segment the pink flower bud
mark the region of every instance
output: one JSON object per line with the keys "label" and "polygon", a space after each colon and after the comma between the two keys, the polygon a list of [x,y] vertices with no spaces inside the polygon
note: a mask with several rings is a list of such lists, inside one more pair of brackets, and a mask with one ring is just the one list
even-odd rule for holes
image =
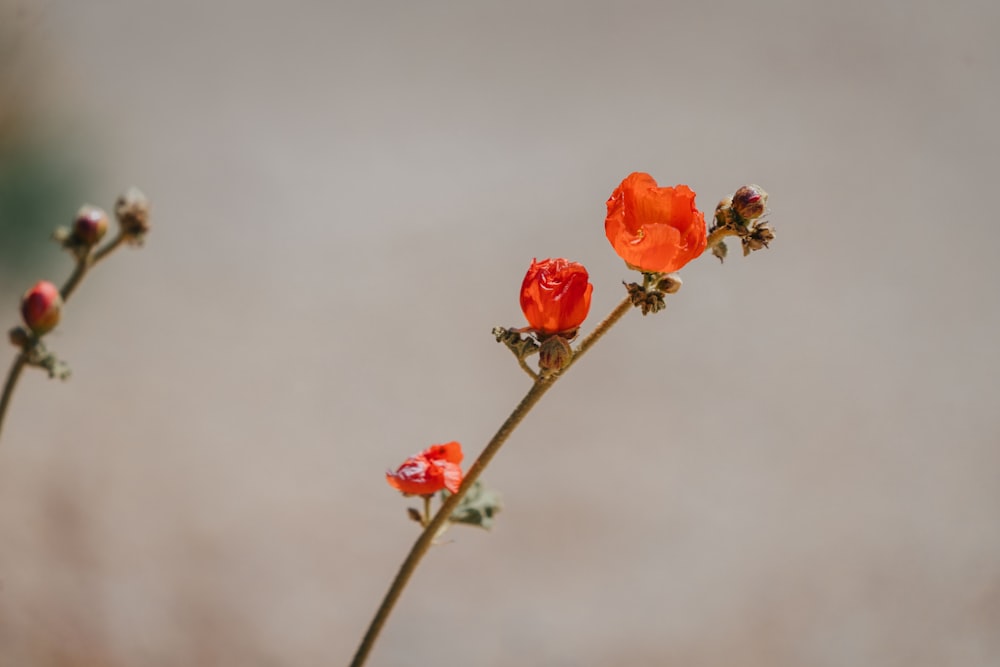
{"label": "pink flower bud", "polygon": [[84,246],[92,246],[99,242],[106,232],[109,226],[109,219],[105,211],[95,206],[85,205],[79,209],[73,223],[72,235],[75,240]]}
{"label": "pink flower bud", "polygon": [[48,281],[40,281],[23,295],[21,306],[21,312],[26,325],[37,335],[43,335],[53,329],[59,322],[62,303],[62,298],[57,287]]}

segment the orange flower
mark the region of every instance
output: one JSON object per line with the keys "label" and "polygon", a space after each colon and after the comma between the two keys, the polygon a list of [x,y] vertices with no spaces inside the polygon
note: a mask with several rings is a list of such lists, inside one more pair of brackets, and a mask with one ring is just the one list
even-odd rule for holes
{"label": "orange flower", "polygon": [[575,330],[585,319],[589,311],[593,287],[589,282],[589,276],[583,265],[560,258],[540,261],[533,260],[522,284],[520,302],[524,314],[533,330],[547,334],[553,334]]}
{"label": "orange flower", "polygon": [[461,484],[463,474],[460,466],[463,456],[460,443],[450,442],[445,444],[432,445],[423,451],[409,458],[394,472],[390,470],[386,472],[386,479],[389,484],[406,495],[432,495],[443,489],[447,489],[453,493],[457,492]]}
{"label": "orange flower", "polygon": [[707,241],[704,215],[695,207],[695,193],[686,185],[660,188],[649,174],[636,172],[629,175],[615,190],[607,202],[606,235],[616,252],[632,267],[645,272],[666,273],[677,271],[704,251]]}

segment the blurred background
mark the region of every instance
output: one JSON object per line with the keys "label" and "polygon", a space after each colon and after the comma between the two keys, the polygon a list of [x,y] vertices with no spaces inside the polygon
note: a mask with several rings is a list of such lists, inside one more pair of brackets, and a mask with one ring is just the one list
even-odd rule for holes
{"label": "blurred background", "polygon": [[1000,661],[1000,420],[997,413],[998,327],[992,207],[1000,145],[996,2],[477,2],[93,2],[0,0],[0,301],[13,327],[20,294],[41,277],[62,283],[72,263],[47,237],[86,201],[109,209],[126,186],[138,185],[153,201],[153,229],[143,249],[123,249],[89,276],[46,341],[75,371],[67,384],[28,371],[17,388],[0,445],[0,663],[14,665],[346,665],[417,530],[382,473],[431,443],[461,440],[471,461],[530,384],[490,328],[522,325],[517,292],[532,257],[563,256],[587,265],[595,286],[590,328],[619,301],[630,275],[603,236],[604,201],[631,170],[692,186],[704,211],[746,182],[767,188],[777,239],[770,250],[720,263],[708,255],[683,270],[684,288],[657,317],[630,314],[549,395],[516,433],[485,476],[505,499],[494,531],[455,527],[418,570],[371,656],[371,665],[987,666]]}

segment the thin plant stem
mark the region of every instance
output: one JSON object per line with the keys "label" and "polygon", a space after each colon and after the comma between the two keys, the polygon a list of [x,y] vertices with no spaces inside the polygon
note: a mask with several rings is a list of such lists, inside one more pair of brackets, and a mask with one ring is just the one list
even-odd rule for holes
{"label": "thin plant stem", "polygon": [[[101,248],[78,259],[74,270],[60,290],[60,294],[63,302],[67,301],[80,283],[88,270],[106,257],[126,240],[127,234],[120,232],[111,241]],[[2,434],[2,428],[7,411],[14,389],[29,358],[29,351],[39,339],[32,334],[29,341],[19,353],[11,367],[5,382],[2,396],[0,396],[0,434]]]}
{"label": "thin plant stem", "polygon": [[0,396],[0,435],[2,435],[2,428],[4,420],[13,392],[15,386],[28,360],[28,354],[25,350],[21,350],[17,355],[9,371],[4,387],[2,396]]}
{"label": "thin plant stem", "polygon": [[534,380],[538,380],[538,374],[530,368],[524,358],[520,356],[517,356],[517,360],[521,368]]}
{"label": "thin plant stem", "polygon": [[64,302],[67,300],[82,280],[87,271],[94,266],[124,242],[126,238],[125,234],[119,232],[114,239],[101,248],[88,254],[84,257],[79,259],[74,270],[60,291],[61,296]]}
{"label": "thin plant stem", "polygon": [[440,508],[421,533],[398,571],[365,634],[350,666],[361,667],[365,662],[382,628],[401,594],[419,563],[455,509],[511,434],[542,397],[568,369],[632,307],[631,299],[627,296],[581,343],[567,367],[557,374],[537,378],[523,398],[504,422],[466,473],[459,490],[445,499]]}
{"label": "thin plant stem", "polygon": [[129,235],[120,231],[111,241],[101,248],[95,251],[92,257],[90,264],[91,266],[95,265],[126,241]]}

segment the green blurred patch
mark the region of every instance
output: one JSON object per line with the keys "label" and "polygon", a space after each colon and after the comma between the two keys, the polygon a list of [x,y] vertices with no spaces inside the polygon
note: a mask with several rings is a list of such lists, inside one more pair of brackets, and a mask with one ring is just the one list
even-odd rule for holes
{"label": "green blurred patch", "polygon": [[50,240],[52,231],[58,226],[70,223],[76,211],[83,202],[84,178],[82,171],[66,151],[38,140],[7,138],[0,137],[0,273],[6,281],[31,280],[40,279],[53,262],[59,259],[60,251],[57,245]]}

